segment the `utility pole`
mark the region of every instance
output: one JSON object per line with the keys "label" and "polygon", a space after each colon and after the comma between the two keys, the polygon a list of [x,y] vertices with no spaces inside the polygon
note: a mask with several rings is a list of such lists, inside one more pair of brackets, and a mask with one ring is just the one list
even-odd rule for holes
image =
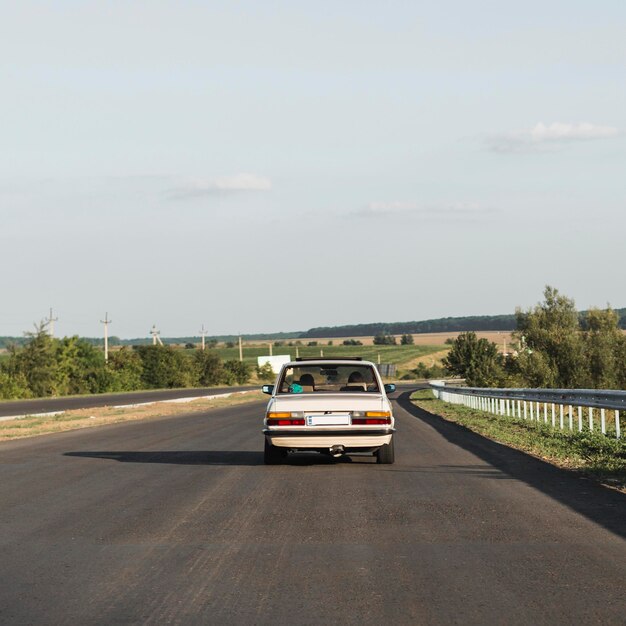
{"label": "utility pole", "polygon": [[273,355],[272,351],[273,347],[271,342],[267,345],[269,345],[269,355],[271,356]]}
{"label": "utility pole", "polygon": [[58,317],[54,318],[53,315],[53,310],[51,307],[49,311],[49,316],[45,321],[47,324],[49,329],[49,333],[52,338],[54,338],[54,323],[60,319]]}
{"label": "utility pole", "polygon": [[243,336],[239,335],[239,361],[242,362],[243,360],[243,354],[242,341],[242,337]]}
{"label": "utility pole", "polygon": [[200,331],[202,344],[202,349],[204,352],[205,348],[205,338],[207,335],[207,333],[204,328],[204,325],[202,325],[202,330]]}
{"label": "utility pole", "polygon": [[157,341],[159,345],[163,346],[163,343],[160,337],[160,331],[157,330],[156,325],[153,324],[153,326],[150,332],[152,336],[153,340],[153,345],[157,345]]}
{"label": "utility pole", "polygon": [[104,326],[104,345],[105,359],[105,363],[109,362],[108,361],[108,325],[113,321],[108,319],[108,311],[105,315],[105,320],[101,320],[101,322]]}

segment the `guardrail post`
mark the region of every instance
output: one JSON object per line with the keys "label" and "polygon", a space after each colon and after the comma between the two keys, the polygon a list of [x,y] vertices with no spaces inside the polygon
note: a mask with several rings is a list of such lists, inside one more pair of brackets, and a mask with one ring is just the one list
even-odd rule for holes
{"label": "guardrail post", "polygon": [[556,406],[559,407],[558,426],[562,432],[565,428],[565,411],[567,406],[569,432],[574,432],[574,407],[576,407],[578,422],[578,432],[582,432],[586,424],[591,433],[595,430],[594,410],[598,409],[600,413],[599,426],[603,435],[613,435],[612,426],[607,424],[607,411],[614,410],[615,438],[621,438],[620,410],[622,413],[626,404],[626,390],[598,390],[576,389],[569,390],[531,389],[488,389],[457,387],[445,389],[432,382],[435,396],[446,402],[465,406],[472,410],[488,412],[495,415],[527,420],[557,428]]}

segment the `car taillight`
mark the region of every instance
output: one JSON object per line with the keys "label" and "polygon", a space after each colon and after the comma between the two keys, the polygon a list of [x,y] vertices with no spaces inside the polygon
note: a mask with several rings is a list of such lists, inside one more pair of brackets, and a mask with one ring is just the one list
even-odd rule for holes
{"label": "car taillight", "polygon": [[305,426],[305,421],[302,413],[290,412],[268,412],[266,417],[268,426]]}
{"label": "car taillight", "polygon": [[353,412],[352,423],[354,425],[383,425],[391,423],[391,413],[387,411],[369,411],[365,412]]}

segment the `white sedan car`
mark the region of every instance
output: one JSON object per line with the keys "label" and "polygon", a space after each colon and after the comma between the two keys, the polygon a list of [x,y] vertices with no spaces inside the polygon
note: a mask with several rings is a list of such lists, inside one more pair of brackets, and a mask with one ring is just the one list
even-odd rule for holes
{"label": "white sedan car", "polygon": [[390,464],[394,463],[394,419],[387,393],[395,391],[395,385],[384,384],[374,364],[360,359],[320,359],[297,359],[282,366],[275,385],[263,385],[263,391],[271,396],[267,408],[263,431],[265,438],[264,459],[266,464],[279,464],[285,460],[289,451],[315,451],[336,457],[352,453],[369,453],[375,455],[378,463]]}

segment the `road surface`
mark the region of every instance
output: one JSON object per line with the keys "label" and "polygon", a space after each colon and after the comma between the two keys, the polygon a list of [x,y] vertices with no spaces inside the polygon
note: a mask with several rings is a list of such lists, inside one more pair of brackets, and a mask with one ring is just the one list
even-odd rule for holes
{"label": "road surface", "polygon": [[395,465],[377,465],[366,459],[336,461],[300,455],[284,466],[263,466],[260,416],[264,405],[255,403],[195,415],[113,425],[0,444],[0,623],[5,624],[488,624],[624,623],[626,616],[626,497],[505,447],[411,407],[405,391],[396,402],[397,430]]}
{"label": "road surface", "polygon": [[109,394],[98,394],[83,396],[75,396],[52,398],[43,398],[28,400],[0,401],[0,418],[8,416],[32,414],[88,408],[134,404],[164,400],[226,393],[246,390],[257,389],[259,386],[244,386],[242,387],[196,388],[140,391],[136,392]]}

